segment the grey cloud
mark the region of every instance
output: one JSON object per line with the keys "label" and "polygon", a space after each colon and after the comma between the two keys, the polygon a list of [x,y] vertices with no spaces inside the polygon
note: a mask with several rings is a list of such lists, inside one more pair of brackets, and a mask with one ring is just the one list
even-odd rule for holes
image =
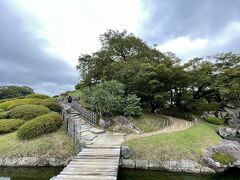
{"label": "grey cloud", "polygon": [[0,72],[0,85],[10,84],[27,85],[35,87],[37,91],[43,92],[47,92],[50,94],[56,93],[59,91],[63,91],[73,87],[78,81],[78,74],[75,70],[75,68],[71,66],[61,58],[53,56],[46,52],[44,48],[48,45],[46,41],[42,39],[37,38],[35,34],[31,32],[29,27],[27,27],[23,19],[17,13],[12,10],[7,1],[1,0],[0,3]]}
{"label": "grey cloud", "polygon": [[240,13],[239,9],[240,5],[240,1],[238,0],[176,0],[152,0],[147,2],[145,7],[151,12],[150,18],[144,25],[144,32],[142,35],[149,42],[158,44],[163,43],[171,39],[181,36],[188,36],[191,38],[210,38],[216,35],[221,32],[221,30],[229,24],[229,22],[240,21]]}

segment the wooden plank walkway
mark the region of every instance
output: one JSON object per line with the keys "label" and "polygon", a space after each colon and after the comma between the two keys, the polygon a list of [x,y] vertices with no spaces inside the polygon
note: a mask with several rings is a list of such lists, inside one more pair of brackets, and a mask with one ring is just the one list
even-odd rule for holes
{"label": "wooden plank walkway", "polygon": [[102,145],[88,145],[70,162],[56,178],[53,179],[58,180],[116,180],[117,178],[119,162],[120,154],[120,146]]}

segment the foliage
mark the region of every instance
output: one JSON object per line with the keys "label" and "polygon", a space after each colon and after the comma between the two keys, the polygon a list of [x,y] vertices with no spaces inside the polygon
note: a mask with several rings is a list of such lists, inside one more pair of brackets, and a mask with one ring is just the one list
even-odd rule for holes
{"label": "foliage", "polygon": [[20,105],[10,110],[8,114],[9,117],[14,119],[18,119],[29,120],[41,115],[45,114],[50,112],[50,110],[46,107],[39,105]]}
{"label": "foliage", "polygon": [[61,108],[62,109],[58,102],[56,100],[52,99],[48,99],[44,100],[41,104],[41,105],[46,107],[53,111],[57,112],[61,112]]}
{"label": "foliage", "polygon": [[49,96],[41,94],[29,94],[31,95],[27,95],[26,98],[33,99],[45,99],[49,98]]}
{"label": "foliage", "polygon": [[17,130],[20,126],[24,124],[24,121],[19,119],[1,119],[0,122],[0,134],[7,133]]}
{"label": "foliage", "polygon": [[[105,81],[89,88],[85,89],[83,99],[89,104],[92,109],[96,110],[100,117],[104,116],[102,115],[111,116],[113,112],[114,113],[118,112],[121,113],[125,113],[131,115],[136,115],[140,113],[141,109],[139,105],[139,100],[141,100],[135,96],[137,95],[133,95],[126,97],[124,97],[124,93],[125,93],[123,84],[118,82],[115,80],[112,81]],[[127,107],[132,108],[130,109],[126,109]]]}
{"label": "foliage", "polygon": [[172,107],[170,108],[158,109],[157,112],[163,115],[170,116],[183,119],[191,121],[193,120],[194,116],[191,112],[182,111],[176,108]]}
{"label": "foliage", "polygon": [[23,139],[31,139],[39,136],[43,134],[47,134],[55,131],[60,128],[61,124],[62,126],[62,121],[61,117],[58,113],[54,112],[53,112],[37,117],[34,119],[25,123],[24,125],[20,127],[17,134],[18,138]]}
{"label": "foliage", "polygon": [[129,95],[125,98],[124,105],[123,109],[124,115],[129,116],[136,116],[140,115],[141,110],[142,110],[140,106],[140,98],[138,98],[135,94],[133,95]]}
{"label": "foliage", "polygon": [[29,94],[34,94],[33,89],[29,88],[31,87],[23,86],[0,86],[0,99],[12,98],[16,97],[25,96]]}
{"label": "foliage", "polygon": [[200,101],[211,103],[221,103],[222,106],[226,100],[233,99],[240,100],[240,54],[224,53],[204,58],[193,58],[185,63],[180,63],[181,60],[172,53],[162,53],[155,48],[148,45],[140,39],[132,34],[129,34],[125,31],[122,32],[110,30],[100,36],[101,49],[93,54],[85,54],[80,56],[78,60],[77,70],[79,71],[82,79],[76,88],[80,89],[84,87],[88,87],[106,81],[116,80],[125,85],[125,94],[135,94],[141,99],[141,103],[150,108],[153,113],[157,108],[176,107],[180,110],[193,110],[198,108],[197,103]]}
{"label": "foliage", "polygon": [[208,122],[215,124],[220,125],[224,124],[225,120],[224,119],[211,116],[208,116],[205,120]]}
{"label": "foliage", "polygon": [[8,117],[8,112],[0,112],[0,119],[4,119]]}
{"label": "foliage", "polygon": [[7,110],[9,110],[17,106],[27,104],[34,104],[38,105],[39,104],[44,100],[40,99],[17,99],[8,101],[5,102],[0,104],[0,109]]}
{"label": "foliage", "polygon": [[217,111],[220,107],[221,104],[216,102],[211,102],[213,103],[199,103],[198,105],[198,109],[202,111]]}
{"label": "foliage", "polygon": [[228,165],[234,162],[235,160],[235,158],[229,154],[222,152],[214,152],[212,156],[213,160],[218,162],[223,165]]}

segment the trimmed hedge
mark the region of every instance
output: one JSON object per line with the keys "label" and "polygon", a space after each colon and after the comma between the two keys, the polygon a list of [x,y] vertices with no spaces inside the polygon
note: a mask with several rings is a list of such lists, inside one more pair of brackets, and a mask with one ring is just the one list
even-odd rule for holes
{"label": "trimmed hedge", "polygon": [[62,124],[62,120],[60,114],[59,114],[55,112],[51,112],[51,113],[46,114],[38,117],[32,120],[27,122],[22,126],[19,129],[17,134],[18,138],[23,140],[26,139],[31,139],[37,137],[41,135],[50,133],[55,131],[60,128],[60,127]]}
{"label": "trimmed hedge", "polygon": [[6,112],[0,112],[0,119],[6,119],[8,117],[8,113]]}
{"label": "trimmed hedge", "polygon": [[23,120],[17,119],[1,119],[0,122],[0,134],[7,133],[11,132],[16,130],[25,123]]}
{"label": "trimmed hedge", "polygon": [[17,100],[13,100],[7,101],[5,102],[0,104],[0,109],[7,110],[9,110],[17,106],[27,104],[36,104],[36,105],[40,104],[43,100],[44,99],[15,99]]}
{"label": "trimmed hedge", "polygon": [[43,106],[47,107],[51,110],[57,112],[61,112],[62,108],[61,107],[57,101],[53,99],[48,99],[44,100],[41,104]]}
{"label": "trimmed hedge", "polygon": [[32,119],[38,116],[43,115],[50,112],[50,110],[46,107],[39,105],[20,105],[10,110],[8,114],[9,118],[18,119],[18,118],[20,119],[27,120]]}
{"label": "trimmed hedge", "polygon": [[31,95],[27,95],[26,98],[29,99],[45,99],[49,98],[49,96],[41,94],[29,94]]}
{"label": "trimmed hedge", "polygon": [[210,116],[205,119],[207,122],[215,124],[220,125],[224,124],[225,120],[224,119],[211,116]]}
{"label": "trimmed hedge", "polygon": [[220,107],[221,103],[215,102],[211,102],[213,103],[199,103],[198,105],[198,109],[201,111],[217,111]]}

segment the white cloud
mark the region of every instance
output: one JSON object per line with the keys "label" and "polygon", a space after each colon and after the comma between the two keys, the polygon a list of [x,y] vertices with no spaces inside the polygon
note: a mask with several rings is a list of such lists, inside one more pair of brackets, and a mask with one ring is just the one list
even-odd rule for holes
{"label": "white cloud", "polygon": [[169,40],[164,43],[159,45],[158,48],[161,51],[166,52],[171,51],[169,52],[174,52],[176,55],[184,60],[187,60],[196,57],[200,57],[214,54],[219,53],[224,50],[227,51],[232,51],[232,49],[226,49],[226,44],[230,43],[240,36],[240,22],[230,22],[224,29],[215,35],[207,38],[199,38],[191,39],[190,37],[186,36],[177,37],[177,38]]}
{"label": "white cloud", "polygon": [[17,3],[17,9],[25,13],[25,17],[27,20],[31,19],[41,26],[34,30],[40,37],[47,39],[50,45],[47,49],[47,51],[64,58],[67,61],[73,65],[76,65],[78,56],[82,53],[90,53],[97,50],[100,46],[98,39],[100,34],[111,28],[121,30],[126,29],[129,31],[137,34],[141,25],[145,19],[144,16],[147,16],[147,13],[143,13],[143,5],[140,0],[123,0],[119,1],[113,0],[49,0],[16,0],[13,2]]}

